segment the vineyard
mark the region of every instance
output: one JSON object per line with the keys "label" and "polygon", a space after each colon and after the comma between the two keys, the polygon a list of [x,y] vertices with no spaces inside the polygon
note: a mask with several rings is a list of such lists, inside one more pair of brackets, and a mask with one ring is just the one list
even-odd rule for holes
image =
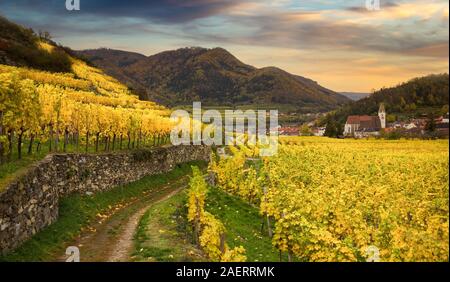
{"label": "vineyard", "polygon": [[202,175],[197,167],[193,167],[193,176],[190,182],[190,187],[188,193],[188,216],[187,214],[188,221],[193,224],[194,238],[197,244],[200,245],[204,252],[211,261],[232,262],[241,262],[246,261],[245,250],[242,246],[236,247],[232,249],[225,242],[226,231],[222,222],[205,210],[205,203],[208,190],[208,186]]}
{"label": "vineyard", "polygon": [[[72,65],[72,73],[54,73],[21,67],[0,65],[0,161],[11,160],[15,151],[18,159],[22,159],[24,143],[28,145],[27,154],[39,153],[45,143],[48,151],[66,151],[69,146],[76,151],[99,151],[101,143],[105,151],[116,150],[124,148],[133,148],[148,144],[155,145],[167,142],[171,124],[168,110],[152,102],[141,101],[129,91],[127,87],[78,59],[70,58]],[[41,43],[41,48],[51,53],[54,47],[46,43]]]}
{"label": "vineyard", "polygon": [[[264,232],[272,238],[272,243],[280,252],[288,255],[290,261],[365,261],[370,259],[384,261],[448,261],[449,235],[449,179],[448,164],[449,158],[448,141],[425,141],[341,140],[322,138],[306,138],[291,137],[282,139],[277,156],[255,160],[257,148],[242,147],[230,147],[230,155],[214,159],[209,168],[216,174],[217,185],[227,192],[240,197],[259,209],[264,221]],[[372,257],[374,248],[376,257]]]}

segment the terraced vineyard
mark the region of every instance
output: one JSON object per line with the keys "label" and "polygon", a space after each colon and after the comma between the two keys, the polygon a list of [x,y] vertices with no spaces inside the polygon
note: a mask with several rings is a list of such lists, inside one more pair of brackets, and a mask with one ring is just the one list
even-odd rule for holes
{"label": "terraced vineyard", "polygon": [[[94,145],[97,152],[100,142],[105,143],[105,148],[113,150],[126,146],[142,144],[146,142],[161,143],[162,139],[167,137],[172,125],[169,118],[170,110],[151,102],[141,101],[129,91],[127,87],[98,70],[75,58],[70,58],[73,73],[52,73],[28,68],[0,65],[0,156],[8,155],[10,159],[13,151],[17,150],[18,158],[22,158],[22,148],[24,141],[28,142],[28,153],[41,150],[43,144],[48,143],[49,150],[66,150],[69,143],[74,144],[77,149],[88,149],[89,145]],[[41,43],[41,47],[49,52],[55,47],[46,43]]]}
{"label": "terraced vineyard", "polygon": [[211,164],[211,168],[217,175],[218,185],[228,192],[239,196],[260,208],[260,213],[266,217],[273,245],[282,252],[287,253],[291,260],[310,261],[364,261],[373,257],[374,246],[380,261],[448,261],[449,196],[448,163],[449,158],[448,141],[424,141],[338,140],[334,139],[290,137],[281,139],[282,144],[276,156],[263,159],[255,164],[246,160],[246,156],[252,155],[254,150],[244,147],[232,150],[232,158],[223,158]]}

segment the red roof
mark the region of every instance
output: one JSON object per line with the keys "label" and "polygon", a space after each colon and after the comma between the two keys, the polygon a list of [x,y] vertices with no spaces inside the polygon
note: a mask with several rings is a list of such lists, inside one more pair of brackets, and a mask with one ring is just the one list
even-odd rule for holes
{"label": "red roof", "polygon": [[378,116],[373,116],[364,115],[360,116],[348,116],[347,120],[347,124],[358,124],[359,126],[359,130],[368,129],[378,130],[381,128],[381,124],[380,120]]}
{"label": "red roof", "polygon": [[[374,117],[366,115],[358,116],[354,115],[352,116],[348,116],[347,121],[347,123],[352,124],[359,124],[363,121],[370,121]],[[376,118],[378,118],[377,116]]]}
{"label": "red roof", "polygon": [[299,128],[295,127],[282,127],[278,130],[284,132],[298,132],[299,130]]}

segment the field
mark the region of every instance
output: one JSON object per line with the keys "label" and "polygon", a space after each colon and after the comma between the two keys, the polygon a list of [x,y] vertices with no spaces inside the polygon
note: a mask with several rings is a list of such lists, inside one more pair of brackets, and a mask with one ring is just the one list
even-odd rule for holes
{"label": "field", "polygon": [[448,164],[449,160],[448,141],[426,141],[404,140],[395,141],[373,140],[344,140],[310,137],[290,137],[281,139],[281,145],[276,156],[255,162],[248,159],[255,152],[246,148],[231,148],[232,157],[219,159],[210,166],[217,176],[217,185],[227,192],[238,196],[260,209],[260,214],[267,217],[268,235],[272,236],[272,244],[280,251],[288,255],[290,260],[311,261],[364,261],[369,260],[392,261],[448,261],[449,193]]}
{"label": "field", "polygon": [[[249,262],[280,261],[318,262],[333,261],[448,261],[449,196],[448,164],[449,160],[448,141],[387,140],[361,140],[308,137],[281,137],[278,154],[273,157],[258,159],[257,148],[241,147],[227,147],[227,157],[215,156],[209,166],[209,178],[205,173],[205,164],[194,163],[192,178],[190,165],[184,165],[167,174],[147,177],[134,183],[92,196],[73,195],[63,201],[59,221],[38,234],[14,252],[0,259],[7,261],[37,261],[60,260],[66,244],[80,245],[84,261],[108,261],[105,250],[113,251],[132,215],[143,211],[133,238],[133,249],[128,261],[245,261]],[[213,174],[215,183],[207,183]]]}
{"label": "field", "polygon": [[[166,138],[172,126],[169,118],[170,110],[151,102],[141,101],[124,85],[95,68],[89,66],[84,62],[71,57],[71,65],[73,73],[53,73],[21,67],[14,67],[0,64],[0,162],[11,161],[15,152],[19,161],[27,150],[26,154],[40,153],[44,144],[49,151],[66,151],[69,145],[73,145],[77,151],[88,151],[93,144],[96,152],[102,147],[109,151],[152,143],[160,142],[162,138]],[[53,46],[42,42],[42,48],[52,50]],[[25,148],[24,143],[30,145]]]}
{"label": "field", "polygon": [[[145,146],[158,146],[168,142],[168,134],[172,125],[168,116],[171,111],[155,103],[140,100],[124,85],[100,71],[75,58],[70,58],[72,73],[55,73],[23,67],[15,67],[0,64],[0,191],[25,171],[27,166],[49,153],[72,152],[96,153],[102,151],[113,151],[133,149]],[[40,47],[50,52],[55,46],[40,42]]]}

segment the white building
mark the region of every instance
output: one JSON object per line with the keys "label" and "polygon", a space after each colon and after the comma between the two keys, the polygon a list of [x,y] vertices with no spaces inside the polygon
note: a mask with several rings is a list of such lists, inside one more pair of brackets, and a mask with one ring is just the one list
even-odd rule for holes
{"label": "white building", "polygon": [[313,135],[316,136],[324,136],[326,128],[327,127],[317,127],[319,128],[314,128],[313,131]]}
{"label": "white building", "polygon": [[[382,129],[386,128],[386,113],[385,109],[384,104],[380,104],[380,107],[378,112],[378,116],[371,116],[365,115],[359,116],[353,115],[355,116],[348,116],[347,121],[344,128],[344,135],[347,136],[355,136],[355,137],[363,135],[371,135],[377,133]],[[364,132],[364,134],[360,133]]]}
{"label": "white building", "polygon": [[449,113],[446,113],[446,116],[445,114],[442,120],[442,123],[449,123]]}

